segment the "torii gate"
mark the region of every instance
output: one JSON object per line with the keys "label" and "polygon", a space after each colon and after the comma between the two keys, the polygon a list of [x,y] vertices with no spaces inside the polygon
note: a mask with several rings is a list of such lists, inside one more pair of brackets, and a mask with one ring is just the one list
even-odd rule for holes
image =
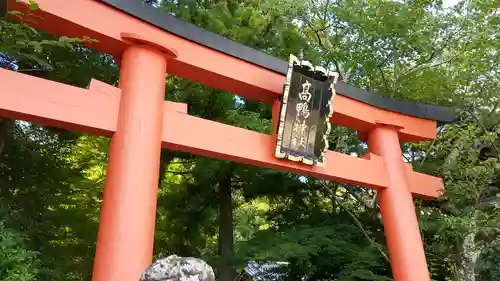
{"label": "torii gate", "polygon": [[[61,36],[79,37],[88,36],[99,41],[89,46],[114,56],[121,67],[119,88],[94,80],[84,89],[1,69],[0,116],[36,122],[45,125],[112,137],[93,273],[93,281],[137,281],[141,273],[152,261],[160,153],[161,147],[189,152],[201,155],[291,172],[344,183],[366,186],[379,191],[380,207],[395,281],[430,281],[412,195],[430,199],[438,197],[443,189],[442,179],[412,171],[411,164],[403,163],[400,143],[435,139],[437,122],[444,123],[454,120],[453,109],[403,102],[384,98],[341,82],[337,83],[337,95],[334,101],[334,113],[331,122],[357,130],[361,138],[368,140],[370,154],[360,158],[329,151],[325,167],[308,166],[274,158],[275,137],[187,115],[187,104],[164,101],[166,72],[255,100],[273,105],[273,127],[277,126],[280,97],[287,67],[286,62],[176,19],[137,0],[74,0],[68,1],[36,0],[40,7],[35,13],[36,28]],[[7,0],[12,10],[27,11],[29,0]]]}

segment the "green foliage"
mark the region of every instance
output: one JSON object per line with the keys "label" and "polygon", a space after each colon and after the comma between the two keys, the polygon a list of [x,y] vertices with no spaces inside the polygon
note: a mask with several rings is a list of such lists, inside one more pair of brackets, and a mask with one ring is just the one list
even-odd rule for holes
{"label": "green foliage", "polygon": [[6,228],[4,222],[0,222],[0,279],[6,281],[36,281],[36,275],[40,270],[39,266],[38,253],[30,250],[27,250],[24,244],[22,237],[16,231]]}
{"label": "green foliage", "polygon": [[71,141],[61,141],[58,136],[48,132],[39,126],[30,126],[18,123],[14,131],[13,139],[3,159],[4,166],[0,170],[0,195],[9,215],[6,219],[5,224],[14,229],[21,230],[23,235],[27,237],[26,244],[30,249],[35,249],[41,253],[39,257],[41,269],[37,276],[37,280],[78,280],[83,277],[90,276],[94,251],[101,193],[100,189],[92,188],[93,182],[84,178],[80,171],[69,166],[66,159],[73,153],[75,143]]}
{"label": "green foliage", "polygon": [[[434,280],[465,280],[463,275],[477,274],[476,281],[498,281],[500,210],[498,204],[500,181],[499,151],[500,113],[498,62],[500,23],[497,19],[498,0],[466,1],[450,9],[443,9],[441,1],[416,1],[358,0],[324,1],[245,0],[201,1],[162,1],[163,9],[182,19],[268,53],[285,59],[292,53],[341,72],[347,82],[399,99],[461,107],[459,124],[445,126],[439,133],[436,141],[405,145],[405,156],[415,170],[443,177],[446,188],[445,196],[437,202],[415,200],[430,271]],[[159,188],[155,241],[155,256],[177,254],[203,257],[214,265],[227,264],[239,270],[247,260],[286,261],[290,264],[285,269],[289,280],[307,276],[307,280],[391,280],[382,224],[373,191],[365,188],[331,183],[311,178],[177,152],[164,150]],[[90,280],[103,186],[106,174],[109,139],[17,122],[0,162],[0,204],[8,214],[0,226],[0,280]],[[31,28],[29,22],[19,23],[0,21],[0,51],[16,59],[23,72],[85,88],[92,77],[117,86],[118,70],[113,58],[80,45],[83,41],[92,42],[89,38],[54,37]],[[262,133],[271,133],[271,107],[257,102],[235,100],[234,95],[175,77],[167,78],[166,99],[187,103],[189,114]],[[219,195],[221,182],[228,178],[232,189],[235,248],[235,256],[229,261],[218,254]],[[331,148],[342,153],[361,155],[367,150],[353,130],[334,126],[329,139]],[[476,254],[478,259],[472,261],[467,258]]]}
{"label": "green foliage", "polygon": [[481,259],[485,261],[480,265],[478,275],[478,281],[496,281],[500,280],[500,269],[498,265],[500,264],[500,250],[499,245],[495,247],[487,248],[483,251]]}
{"label": "green foliage", "polygon": [[[441,201],[439,208],[432,206],[422,207],[421,228],[426,234],[425,238],[426,246],[432,254],[431,261],[442,266],[444,260],[446,268],[451,271],[457,271],[463,261],[463,247],[464,239],[469,235],[474,236],[476,249],[479,253],[497,243],[500,221],[500,216],[495,206],[489,202],[498,196],[499,190],[497,179],[500,172],[499,157],[485,157],[484,152],[480,147],[486,146],[499,137],[494,133],[486,132],[481,133],[482,128],[472,125],[463,126],[447,126],[433,147],[433,152],[426,158],[426,162],[432,163],[431,168],[440,175],[444,177],[446,189],[445,196]],[[485,264],[490,263],[486,257]],[[455,246],[450,248],[450,244]]]}
{"label": "green foliage", "polygon": [[[46,51],[56,48],[60,50],[65,47],[70,50],[74,50],[76,44],[97,42],[89,37],[79,38],[71,38],[63,36],[58,38],[44,34],[30,26],[31,20],[25,18],[25,14],[18,11],[9,11],[10,14],[21,19],[21,23],[8,21],[4,20],[0,20],[0,35],[0,53],[7,54],[14,57],[19,61],[23,61],[20,65],[28,65],[37,67],[46,70],[53,70],[53,65],[47,59]],[[27,16],[33,11],[38,9],[38,4],[34,1],[30,1],[30,10]]]}

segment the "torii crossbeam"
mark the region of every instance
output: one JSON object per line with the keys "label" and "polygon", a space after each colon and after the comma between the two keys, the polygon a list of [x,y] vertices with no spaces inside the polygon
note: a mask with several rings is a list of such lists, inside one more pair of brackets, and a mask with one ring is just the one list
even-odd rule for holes
{"label": "torii crossbeam", "polygon": [[[364,186],[378,189],[382,216],[395,281],[426,281],[430,280],[411,194],[428,199],[438,198],[443,189],[442,179],[412,171],[411,164],[403,163],[400,143],[435,139],[436,135],[436,124],[453,121],[453,110],[447,108],[397,101],[381,97],[341,82],[337,86],[332,123],[355,129],[368,141],[370,154],[358,158],[332,151],[328,152],[325,167],[308,166],[274,158],[275,137],[191,116],[187,112],[187,104],[164,101],[166,72],[254,100],[273,104],[273,127],[277,126],[279,103],[287,66],[286,62],[176,19],[137,0],[72,0],[68,2],[49,0],[36,0],[41,9],[31,13],[36,23],[34,27],[59,36],[82,37],[87,36],[99,41],[88,46],[112,55],[120,66],[120,82],[118,88],[92,79],[87,90],[6,70],[0,70],[2,89],[0,93],[0,116],[99,135],[112,137],[93,275],[93,281],[137,281],[142,271],[151,263],[153,247],[160,151],[161,147],[222,159],[307,175],[323,179]],[[9,0],[10,9],[27,11],[28,0]]]}

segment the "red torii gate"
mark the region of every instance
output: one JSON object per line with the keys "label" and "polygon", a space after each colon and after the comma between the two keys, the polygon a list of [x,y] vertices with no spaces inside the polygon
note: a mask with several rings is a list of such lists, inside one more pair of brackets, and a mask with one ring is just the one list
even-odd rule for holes
{"label": "red torii gate", "polygon": [[[331,151],[327,153],[325,167],[313,167],[274,158],[275,137],[187,115],[187,104],[164,101],[166,72],[255,100],[273,104],[273,127],[277,126],[279,103],[287,63],[283,61],[178,20],[167,14],[133,0],[73,0],[66,2],[51,0],[36,0],[41,8],[33,13],[36,28],[61,36],[81,37],[86,36],[99,40],[90,47],[114,56],[121,67],[119,88],[94,80],[84,89],[5,70],[0,70],[2,89],[0,93],[0,116],[35,122],[45,125],[112,137],[93,275],[93,281],[136,281],[152,260],[160,151],[161,147],[312,176],[323,179],[370,187],[378,190],[382,216],[395,281],[424,281],[430,279],[411,194],[430,199],[438,197],[443,189],[442,179],[412,171],[411,164],[403,163],[400,143],[435,139],[437,122],[449,122],[454,118],[452,110],[428,105],[400,102],[377,96],[339,81],[334,102],[334,114],[330,121],[357,130],[362,138],[368,140],[370,153],[360,158]],[[9,0],[10,9],[28,11],[28,0]]]}

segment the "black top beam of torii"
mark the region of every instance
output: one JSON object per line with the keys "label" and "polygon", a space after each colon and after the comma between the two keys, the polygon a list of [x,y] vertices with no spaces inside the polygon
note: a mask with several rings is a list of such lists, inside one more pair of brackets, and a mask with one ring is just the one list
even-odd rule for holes
{"label": "black top beam of torii", "polygon": [[[285,61],[239,43],[227,38],[206,30],[187,22],[180,20],[173,16],[139,0],[98,0],[139,19],[178,36],[204,46],[251,63],[281,74],[285,75],[288,67],[288,62]],[[361,102],[383,109],[408,115],[426,119],[437,120],[439,125],[457,121],[454,108],[396,100],[391,98],[378,95],[374,93],[354,86],[341,81],[336,84],[336,91],[340,94]],[[0,0],[0,17],[3,17],[7,11],[7,0]]]}
{"label": "black top beam of torii", "polygon": [[[98,0],[120,10],[141,20],[149,23],[168,32],[207,47],[240,59],[273,71],[285,75],[288,67],[288,62],[247,46],[236,42],[232,40],[201,28],[193,24],[180,20],[175,17],[139,0]],[[456,118],[454,109],[449,107],[444,107],[426,104],[395,100],[391,98],[378,95],[372,92],[362,89],[356,87],[341,81],[336,84],[336,91],[340,94],[361,102],[380,108],[412,116],[428,119],[437,120],[439,125],[454,122]]]}

